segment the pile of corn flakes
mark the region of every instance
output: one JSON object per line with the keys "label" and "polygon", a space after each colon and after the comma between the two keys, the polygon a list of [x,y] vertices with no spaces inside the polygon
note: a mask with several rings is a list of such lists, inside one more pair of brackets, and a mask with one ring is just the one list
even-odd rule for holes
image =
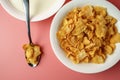
{"label": "pile of corn flakes", "polygon": [[111,55],[115,49],[116,47],[116,43],[120,42],[120,33],[118,33],[118,31],[115,25],[115,24],[117,21],[115,18],[109,15],[108,16],[107,10],[106,8],[98,6],[97,6],[88,5],[81,8],[75,8],[68,13],[63,19],[59,29],[57,32],[57,37],[61,47],[64,51],[66,55],[72,62],[76,64],[81,63],[98,63],[96,64],[104,63],[107,57],[107,55]]}
{"label": "pile of corn flakes", "polygon": [[39,58],[38,58],[41,54],[40,47],[36,45],[32,44],[26,44],[22,46],[24,47],[23,48],[25,51],[25,56],[28,64],[34,65],[39,63],[39,59],[38,61]]}

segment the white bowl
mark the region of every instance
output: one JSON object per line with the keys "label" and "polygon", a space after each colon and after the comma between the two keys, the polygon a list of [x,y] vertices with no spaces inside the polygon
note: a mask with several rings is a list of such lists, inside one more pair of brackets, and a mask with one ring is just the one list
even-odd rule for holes
{"label": "white bowl", "polygon": [[[52,2],[53,1],[49,2],[51,1],[50,0],[46,1],[48,0],[44,1],[46,0],[40,0],[42,1],[39,0],[40,6],[38,3],[37,6],[34,4],[36,2],[32,3],[34,2],[30,3],[31,6],[31,4],[35,7],[34,8],[36,11],[36,13],[38,9],[42,11],[37,14],[32,15],[31,17],[31,21],[38,21],[43,20],[48,18],[57,12],[63,4],[64,4],[65,0],[56,0]],[[13,4],[12,0],[1,0],[1,4],[4,9],[11,15],[16,18],[20,20],[25,20],[25,17],[24,12],[23,12],[20,10],[19,9],[17,6],[13,5]],[[16,4],[19,6],[21,6],[22,3],[19,3],[24,0],[18,0],[18,3],[16,0],[16,3],[14,1],[14,4]],[[49,6],[48,8],[47,5],[48,4],[49,4]],[[43,9],[44,6],[44,11]],[[29,0],[31,1],[33,0]],[[45,7],[46,5],[46,9]],[[33,9],[32,11],[34,11]],[[50,2],[50,5],[49,3]]]}
{"label": "white bowl", "polygon": [[51,25],[50,34],[50,40],[52,48],[57,58],[66,66],[70,69],[81,73],[96,73],[104,71],[110,68],[117,63],[120,59],[120,51],[119,53],[120,48],[120,44],[118,44],[117,43],[116,48],[113,54],[109,56],[108,57],[105,63],[103,64],[90,64],[92,63],[86,64],[73,64],[66,56],[63,51],[60,47],[56,36],[56,32],[58,31],[59,26],[61,22],[61,21],[66,14],[67,13],[72,9],[75,7],[81,7],[87,5],[101,6],[106,7],[109,14],[117,19],[118,21],[116,25],[119,30],[120,33],[120,12],[114,5],[107,1],[103,0],[74,0],[70,2],[63,6],[56,15],[53,20]]}

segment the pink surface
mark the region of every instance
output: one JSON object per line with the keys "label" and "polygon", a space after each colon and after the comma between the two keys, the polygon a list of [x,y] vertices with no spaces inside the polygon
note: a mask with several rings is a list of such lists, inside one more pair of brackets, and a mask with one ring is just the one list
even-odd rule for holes
{"label": "pink surface", "polygon": [[[105,71],[100,73],[94,74],[84,74],[76,72],[73,71],[64,66],[56,57],[51,47],[49,38],[50,26],[52,20],[54,16],[53,16],[46,20],[37,22],[31,23],[32,37],[34,43],[39,44],[42,48],[43,55],[40,63],[38,67],[34,68],[29,67],[26,62],[24,56],[24,52],[22,48],[22,45],[28,42],[27,32],[26,32],[27,30],[25,26],[25,22],[18,20],[10,16],[0,5],[0,80],[120,80],[120,62],[119,62],[114,66],[108,70]],[[111,2],[117,6],[120,10],[120,0],[110,0],[110,2]],[[71,0],[66,0],[66,2],[69,2]]]}

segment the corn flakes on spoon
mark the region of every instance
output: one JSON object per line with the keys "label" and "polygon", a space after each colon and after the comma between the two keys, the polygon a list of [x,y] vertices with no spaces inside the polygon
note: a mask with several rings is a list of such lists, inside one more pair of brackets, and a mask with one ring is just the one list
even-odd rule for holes
{"label": "corn flakes on spoon", "polygon": [[29,11],[29,0],[23,0],[23,2],[25,10],[26,19],[26,23],[28,30],[28,32],[29,44],[27,44],[23,45],[23,49],[25,50],[25,57],[28,64],[29,65],[32,67],[35,67],[39,64],[41,55],[40,47],[37,45],[33,44],[31,37],[30,28],[30,24]]}

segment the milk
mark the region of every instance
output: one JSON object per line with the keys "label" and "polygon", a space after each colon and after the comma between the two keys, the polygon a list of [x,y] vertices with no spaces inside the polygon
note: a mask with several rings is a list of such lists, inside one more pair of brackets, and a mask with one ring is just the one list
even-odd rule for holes
{"label": "milk", "polygon": [[[37,14],[42,14],[46,11],[50,9],[51,6],[52,8],[52,4],[53,5],[58,1],[56,0],[29,0],[30,2],[30,16],[39,15]],[[13,6],[17,9],[22,12],[24,12],[23,0],[9,0]]]}

